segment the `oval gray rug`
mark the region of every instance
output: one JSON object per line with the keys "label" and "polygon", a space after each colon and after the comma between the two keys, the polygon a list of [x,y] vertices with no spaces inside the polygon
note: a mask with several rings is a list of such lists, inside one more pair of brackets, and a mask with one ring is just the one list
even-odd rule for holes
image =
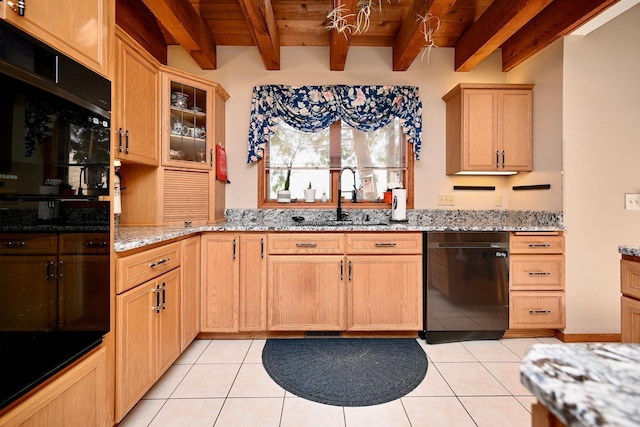
{"label": "oval gray rug", "polygon": [[428,365],[426,354],[415,339],[334,338],[307,339],[267,339],[262,355],[263,365],[273,380],[286,390],[297,396],[313,401],[336,406],[368,406],[388,402],[402,397],[417,387],[425,377]]}

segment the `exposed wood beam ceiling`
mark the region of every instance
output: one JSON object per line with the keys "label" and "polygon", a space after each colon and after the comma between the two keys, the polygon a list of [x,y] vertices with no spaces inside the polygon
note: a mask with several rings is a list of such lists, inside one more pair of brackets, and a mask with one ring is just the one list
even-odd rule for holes
{"label": "exposed wood beam ceiling", "polygon": [[[177,44],[182,45],[203,69],[216,69],[216,46],[257,46],[266,70],[280,70],[280,46],[329,46],[328,66],[331,71],[345,70],[349,46],[392,47],[392,67],[394,71],[406,71],[420,55],[425,45],[419,17],[429,13],[439,18],[441,26],[433,35],[436,46],[455,48],[455,71],[469,71],[498,49],[502,51],[502,69],[507,72],[620,0],[381,0],[380,5],[374,0],[369,30],[364,33],[354,34],[327,29],[329,24],[328,13],[341,4],[345,9],[344,15],[356,14],[357,0],[117,0],[117,23],[147,48],[159,50],[159,46]],[[154,16],[156,23],[149,22],[149,16]],[[356,18],[349,15],[348,20],[352,23]]]}

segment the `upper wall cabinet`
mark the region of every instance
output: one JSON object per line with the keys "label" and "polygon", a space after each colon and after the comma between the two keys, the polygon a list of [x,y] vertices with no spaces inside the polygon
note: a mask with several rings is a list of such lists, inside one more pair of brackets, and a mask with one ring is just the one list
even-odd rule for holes
{"label": "upper wall cabinet", "polygon": [[112,125],[115,157],[123,161],[154,166],[158,166],[159,138],[159,64],[143,49],[125,33],[117,27],[116,34],[116,72],[114,85],[115,91],[114,113]]}
{"label": "upper wall cabinet", "polygon": [[[162,163],[166,166],[211,170],[214,165],[214,146],[219,143],[224,146],[224,117],[225,103],[229,96],[221,86],[210,81],[186,74],[168,67],[161,67],[162,81]],[[221,134],[222,139],[218,139],[217,134]]]}
{"label": "upper wall cabinet", "polygon": [[446,103],[446,174],[507,174],[532,171],[532,84],[510,84],[498,85],[476,84],[459,84],[442,98]]}
{"label": "upper wall cabinet", "polygon": [[62,1],[40,0],[29,0],[24,2],[4,0],[0,2],[0,17],[97,72],[108,77],[108,62],[111,36],[114,30],[115,0],[68,0]]}

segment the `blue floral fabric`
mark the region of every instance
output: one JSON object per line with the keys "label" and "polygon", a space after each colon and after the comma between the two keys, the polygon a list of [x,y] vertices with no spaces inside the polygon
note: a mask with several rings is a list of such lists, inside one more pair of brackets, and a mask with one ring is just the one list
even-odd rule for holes
{"label": "blue floral fabric", "polygon": [[408,137],[408,142],[413,144],[416,160],[420,159],[422,124],[422,105],[418,90],[416,86],[346,85],[320,85],[295,87],[282,85],[261,85],[253,88],[251,119],[249,133],[248,163],[255,162],[263,157],[265,147],[274,131],[278,120],[282,120],[289,125],[303,132],[314,132],[328,127],[340,119],[352,127],[364,132],[375,131],[387,125],[395,118],[401,118],[403,131]]}

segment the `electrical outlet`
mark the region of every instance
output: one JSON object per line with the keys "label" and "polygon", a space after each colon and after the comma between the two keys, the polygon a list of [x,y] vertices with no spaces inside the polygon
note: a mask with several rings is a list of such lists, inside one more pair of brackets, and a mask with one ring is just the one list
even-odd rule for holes
{"label": "electrical outlet", "polygon": [[640,194],[632,193],[626,193],[625,196],[625,209],[628,210],[640,210]]}
{"label": "electrical outlet", "polygon": [[496,197],[495,195],[495,207],[501,207],[502,205],[502,197],[501,195],[497,195]]}
{"label": "electrical outlet", "polygon": [[454,206],[455,204],[453,195],[444,195],[440,194],[439,196],[438,194],[438,205],[441,206]]}

